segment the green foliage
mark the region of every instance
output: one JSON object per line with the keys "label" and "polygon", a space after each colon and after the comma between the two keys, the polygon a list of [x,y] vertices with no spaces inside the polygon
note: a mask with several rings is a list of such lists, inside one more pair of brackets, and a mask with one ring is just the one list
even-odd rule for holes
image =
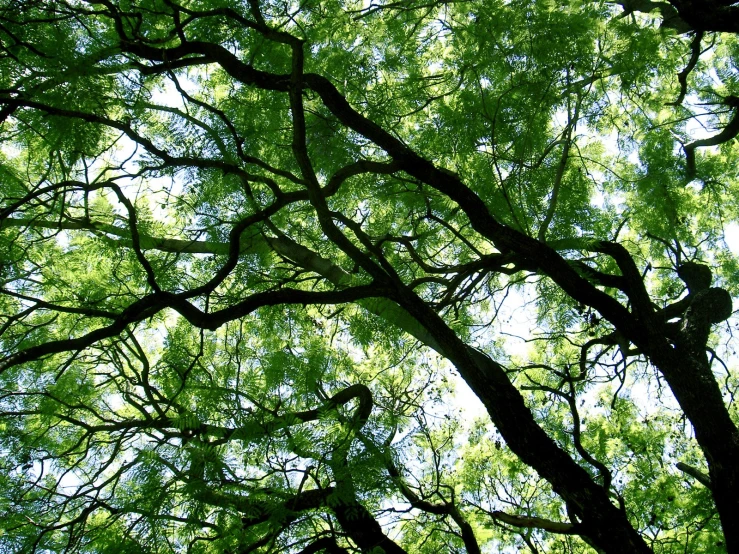
{"label": "green foliage", "polygon": [[[716,471],[732,454],[709,450],[737,438],[736,318],[721,322],[697,348],[688,336],[696,295],[677,271],[688,260],[710,266],[714,286],[739,295],[739,180],[735,126],[739,125],[739,42],[735,34],[714,31],[677,33],[661,11],[623,13],[618,3],[578,0],[426,2],[159,0],[0,0],[0,552],[311,552],[313,542],[332,552],[633,552],[732,552]],[[711,444],[698,403],[732,431]]]}

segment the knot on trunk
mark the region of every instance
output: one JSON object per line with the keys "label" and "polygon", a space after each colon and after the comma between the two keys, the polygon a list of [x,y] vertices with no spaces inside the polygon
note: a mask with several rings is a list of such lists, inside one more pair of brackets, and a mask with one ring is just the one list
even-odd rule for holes
{"label": "knot on trunk", "polygon": [[682,333],[687,340],[704,347],[710,331],[710,326],[728,319],[732,312],[732,299],[728,292],[723,288],[712,287],[695,294],[686,312],[683,320]]}
{"label": "knot on trunk", "polygon": [[732,312],[732,299],[729,293],[725,289],[713,287],[696,294],[689,307],[686,313],[686,319],[700,318],[705,319],[711,324],[719,323],[729,318]]}
{"label": "knot on trunk", "polygon": [[699,264],[695,262],[687,262],[678,266],[677,273],[679,277],[687,286],[690,294],[698,293],[709,288],[712,281],[712,274],[711,270],[707,265]]}

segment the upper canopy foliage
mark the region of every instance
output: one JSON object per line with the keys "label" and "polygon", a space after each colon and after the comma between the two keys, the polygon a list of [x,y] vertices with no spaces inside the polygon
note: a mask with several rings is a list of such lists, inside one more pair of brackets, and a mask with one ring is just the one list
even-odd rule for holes
{"label": "upper canopy foliage", "polygon": [[373,552],[739,552],[739,441],[731,297],[739,294],[739,267],[725,239],[739,230],[739,47],[738,9],[730,1],[406,0],[391,2],[244,0],[0,0],[0,552]]}

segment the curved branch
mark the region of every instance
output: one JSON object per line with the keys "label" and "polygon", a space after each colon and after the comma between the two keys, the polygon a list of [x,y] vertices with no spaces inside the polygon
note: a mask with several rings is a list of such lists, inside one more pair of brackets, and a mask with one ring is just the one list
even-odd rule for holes
{"label": "curved branch", "polygon": [[109,325],[90,332],[81,337],[62,340],[51,341],[40,345],[30,347],[11,354],[0,362],[0,374],[4,373],[9,368],[40,359],[50,355],[65,352],[80,351],[101,340],[118,335],[130,324],[151,317],[168,305],[158,294],[150,294],[134,302],[119,314],[115,321]]}
{"label": "curved branch", "polygon": [[[25,227],[58,230],[87,230],[99,236],[112,235],[120,238],[120,240],[108,239],[114,244],[126,247],[132,246],[133,242],[127,229],[108,224],[86,220],[68,219],[57,221],[52,221],[35,218],[15,218],[0,219],[0,229],[7,227]],[[154,237],[139,232],[139,249],[144,250],[155,250],[163,252],[182,254],[204,254],[227,255],[231,249],[229,243],[221,242],[175,239]]]}
{"label": "curved branch", "polygon": [[682,146],[686,156],[686,173],[688,181],[693,180],[696,176],[695,149],[700,147],[715,146],[728,142],[736,137],[739,133],[739,108],[736,107],[732,118],[722,131],[711,137],[694,141]]}
{"label": "curved branch", "polygon": [[710,489],[712,488],[710,477],[706,474],[695,468],[689,465],[679,461],[676,465],[676,468],[685,473],[691,476],[706,487]]}
{"label": "curved branch", "polygon": [[63,352],[80,351],[103,339],[118,335],[130,324],[149,318],[165,308],[171,308],[177,311],[192,324],[203,329],[214,330],[228,322],[245,316],[262,307],[286,304],[331,304],[351,302],[383,295],[383,291],[373,285],[364,285],[340,291],[313,292],[295,289],[281,289],[255,294],[243,301],[218,311],[206,313],[177,295],[169,293],[158,293],[147,295],[134,302],[119,314],[113,323],[90,332],[78,338],[52,341],[25,349],[12,354],[0,362],[0,375],[11,367],[40,359],[49,355]]}
{"label": "curved branch", "polygon": [[501,511],[486,512],[495,520],[517,527],[524,528],[532,528],[545,530],[557,534],[578,534],[578,526],[574,524],[554,521],[536,517],[524,516],[508,514]]}
{"label": "curved branch", "polygon": [[334,536],[328,536],[326,537],[322,537],[316,540],[301,550],[298,554],[315,554],[322,551],[326,552],[328,554],[349,554],[348,550],[338,545]]}
{"label": "curved branch", "polygon": [[678,75],[678,80],[680,84],[680,92],[677,99],[673,102],[668,103],[668,105],[679,106],[683,101],[687,93],[687,78],[697,64],[698,61],[701,54],[701,42],[704,36],[703,31],[697,31],[690,44],[691,51],[691,55],[687,65]]}
{"label": "curved branch", "polygon": [[624,17],[636,11],[646,13],[658,10],[663,19],[662,27],[673,28],[677,33],[684,33],[691,30],[691,26],[681,18],[676,8],[669,3],[664,1],[642,0],[612,0],[613,3],[621,5],[624,10],[624,14],[620,17]]}

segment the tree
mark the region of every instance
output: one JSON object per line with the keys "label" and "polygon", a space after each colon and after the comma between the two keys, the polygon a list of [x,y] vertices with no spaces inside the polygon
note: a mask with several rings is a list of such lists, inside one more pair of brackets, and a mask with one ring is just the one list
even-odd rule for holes
{"label": "tree", "polygon": [[[1,248],[0,545],[7,552],[499,552],[739,552],[739,436],[736,421],[732,296],[739,291],[737,258],[723,239],[739,220],[736,136],[739,132],[738,19],[732,2],[448,1],[359,2],[179,0],[4,0],[0,2]],[[478,417],[452,398],[455,387],[477,396],[485,410]]]}

